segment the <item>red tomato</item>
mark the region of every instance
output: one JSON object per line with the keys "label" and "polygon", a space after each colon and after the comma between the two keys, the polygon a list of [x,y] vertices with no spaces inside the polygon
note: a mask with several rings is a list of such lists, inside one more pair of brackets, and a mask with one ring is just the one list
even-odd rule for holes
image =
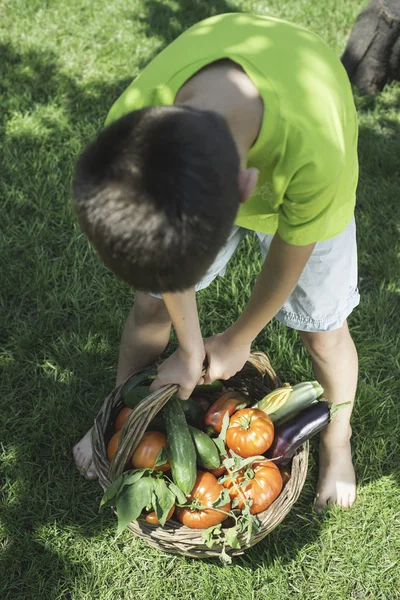
{"label": "red tomato", "polygon": [[252,408],[246,408],[236,412],[231,418],[229,424],[226,435],[226,445],[241,457],[246,458],[253,456],[260,455],[267,451],[273,442],[274,432],[274,427],[270,418],[267,414],[260,410]]}
{"label": "red tomato", "polygon": [[115,427],[116,431],[117,431],[121,430],[124,424],[132,411],[132,409],[127,407],[124,407],[120,412],[117,417]]}
{"label": "red tomato", "polygon": [[155,431],[149,431],[144,433],[142,438],[134,452],[131,458],[132,466],[136,469],[152,468],[164,472],[170,468],[169,462],[161,466],[153,467],[162,448],[167,448],[167,438],[164,433]]}
{"label": "red tomato", "polygon": [[213,428],[215,432],[220,433],[222,428],[223,418],[227,411],[230,417],[235,411],[240,404],[249,404],[249,398],[238,392],[226,392],[210,406],[205,416],[205,425]]}
{"label": "red tomato", "polygon": [[[176,515],[179,521],[184,525],[191,528],[205,529],[211,526],[219,524],[228,516],[219,511],[230,511],[230,501],[217,510],[210,508],[201,509],[176,507]],[[188,503],[197,500],[200,506],[211,506],[219,497],[223,487],[217,480],[216,477],[209,472],[198,471],[196,481],[191,493],[188,498]]]}
{"label": "red tomato", "polygon": [[226,471],[226,469],[224,465],[221,465],[221,466],[215,469],[212,469],[208,471],[212,474],[217,478],[224,474]]}
{"label": "red tomato", "polygon": [[289,481],[291,477],[291,472],[290,465],[283,465],[285,466],[280,466],[279,468],[282,478],[283,486],[285,486]]}
{"label": "red tomato", "polygon": [[[153,525],[157,525],[159,524],[159,520],[158,519],[155,511],[149,513],[145,516],[145,520],[149,523]],[[171,518],[175,510],[175,505],[173,505],[167,516],[167,521]]]}
{"label": "red tomato", "polygon": [[108,444],[107,449],[107,455],[110,463],[118,448],[120,434],[120,430],[113,435]]}
{"label": "red tomato", "polygon": [[[280,493],[282,489],[282,478],[278,467],[271,461],[265,460],[252,463],[251,468],[247,467],[242,471],[238,472],[234,477],[226,480],[223,485],[228,488],[231,499],[239,498],[239,503],[238,508],[242,509],[244,505],[243,501],[245,498],[252,501],[252,505],[250,510],[251,514],[257,514],[263,511],[270,506]],[[233,487],[235,482],[237,488]]]}

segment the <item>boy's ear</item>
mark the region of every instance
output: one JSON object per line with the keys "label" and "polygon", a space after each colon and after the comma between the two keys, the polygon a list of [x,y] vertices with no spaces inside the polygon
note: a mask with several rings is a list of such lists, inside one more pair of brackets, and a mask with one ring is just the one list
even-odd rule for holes
{"label": "boy's ear", "polygon": [[248,200],[257,184],[259,173],[259,169],[254,168],[240,170],[239,179],[240,202],[244,203]]}

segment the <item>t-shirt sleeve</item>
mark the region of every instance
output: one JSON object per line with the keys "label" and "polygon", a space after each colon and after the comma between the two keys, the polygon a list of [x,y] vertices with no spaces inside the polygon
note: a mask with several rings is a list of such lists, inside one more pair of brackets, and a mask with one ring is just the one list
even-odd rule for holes
{"label": "t-shirt sleeve", "polygon": [[343,158],[340,152],[326,147],[318,154],[314,149],[309,161],[300,166],[294,174],[289,182],[279,209],[279,217],[278,232],[282,239],[293,245],[305,245],[317,242],[325,237],[330,220],[335,217],[331,208],[338,193],[341,175],[343,168]]}

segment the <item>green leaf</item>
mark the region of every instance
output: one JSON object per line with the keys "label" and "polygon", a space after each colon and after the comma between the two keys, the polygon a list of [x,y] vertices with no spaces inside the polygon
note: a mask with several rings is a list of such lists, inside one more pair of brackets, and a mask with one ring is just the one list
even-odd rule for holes
{"label": "green leaf", "polygon": [[222,426],[221,431],[218,437],[224,442],[226,441],[226,433],[229,426],[229,413],[230,412],[226,411],[223,417]]}
{"label": "green leaf", "polygon": [[246,534],[246,543],[250,542],[253,530],[255,520],[250,512],[251,504],[253,504],[249,501],[246,502],[241,514],[238,520],[239,531],[240,531]]}
{"label": "green leaf", "polygon": [[154,467],[157,467],[165,465],[168,461],[168,458],[167,451],[165,447],[161,447],[160,451],[155,462]]}
{"label": "green leaf", "polygon": [[254,462],[264,460],[268,460],[264,456],[258,455],[246,458],[243,458],[237,454],[232,450],[230,450],[230,454],[232,462],[227,466],[224,460],[224,465],[231,469],[235,466],[235,470],[240,470],[244,468],[248,465]]}
{"label": "green leaf", "polygon": [[218,481],[221,485],[222,484],[227,481],[231,479],[231,476],[228,474],[227,474],[223,476],[219,478],[218,477]]}
{"label": "green leaf", "polygon": [[101,501],[100,505],[99,510],[109,506],[115,506],[118,494],[122,491],[125,486],[130,485],[134,483],[139,480],[142,476],[147,475],[151,475],[152,470],[148,469],[141,469],[139,470],[132,470],[119,476],[110,486],[106,491]]}
{"label": "green leaf", "polygon": [[154,482],[154,489],[153,493],[152,498],[153,507],[156,513],[157,518],[162,526],[164,526],[169,512],[174,504],[175,500],[175,496],[168,488],[166,483],[164,479],[155,479]]}
{"label": "green leaf", "polygon": [[219,437],[215,438],[212,438],[214,442],[218,449],[221,456],[225,456],[226,454],[226,449],[224,441]]}
{"label": "green leaf", "polygon": [[123,475],[120,475],[107,489],[104,494],[101,501],[100,505],[99,510],[103,509],[106,506],[111,506],[115,504],[116,497],[121,488],[123,481]]}
{"label": "green leaf", "polygon": [[221,524],[218,524],[207,529],[203,531],[202,535],[202,539],[207,546],[210,550],[214,545],[220,544],[222,540],[221,533]]}
{"label": "green leaf", "polygon": [[227,470],[231,469],[235,466],[235,462],[234,458],[227,457],[227,458],[223,460],[223,464]]}
{"label": "green leaf", "polygon": [[239,506],[240,502],[239,498],[234,498],[232,504],[232,509],[233,509]]}
{"label": "green leaf", "polygon": [[121,533],[126,526],[133,520],[136,520],[147,506],[151,505],[152,497],[152,493],[154,489],[154,480],[150,477],[143,477],[131,485],[124,487],[122,491],[118,496],[117,501],[118,533]]}
{"label": "green leaf", "polygon": [[124,481],[123,482],[123,486],[120,487],[122,487],[126,485],[130,485],[134,483],[140,479],[144,476],[150,476],[153,470],[149,469],[135,469],[123,474]]}
{"label": "green leaf", "polygon": [[237,484],[239,488],[240,487],[244,487],[247,486],[249,482],[246,480],[244,480]]}
{"label": "green leaf", "polygon": [[224,530],[225,537],[226,543],[227,544],[231,547],[236,549],[240,549],[241,547],[237,535],[238,533],[236,525],[235,527],[229,528]]}
{"label": "green leaf", "polygon": [[252,515],[252,521],[253,529],[255,533],[260,531],[262,527],[262,524],[256,516]]}
{"label": "green leaf", "polygon": [[168,486],[171,491],[175,496],[178,503],[183,505],[187,503],[187,499],[185,495],[182,491],[175,483],[171,482]]}
{"label": "green leaf", "polygon": [[224,506],[228,503],[230,502],[230,498],[228,489],[224,488],[223,488],[218,498],[217,499],[212,505],[213,508],[218,508]]}
{"label": "green leaf", "polygon": [[226,553],[225,546],[223,546],[219,559],[225,564],[232,564],[232,558]]}

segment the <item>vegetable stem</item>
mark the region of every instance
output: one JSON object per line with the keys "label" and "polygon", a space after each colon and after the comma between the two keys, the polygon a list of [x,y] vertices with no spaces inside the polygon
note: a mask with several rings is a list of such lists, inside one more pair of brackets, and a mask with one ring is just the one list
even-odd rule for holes
{"label": "vegetable stem", "polygon": [[335,417],[337,413],[337,412],[346,407],[351,405],[351,402],[349,401],[347,402],[346,402],[338,404],[331,403],[330,410],[330,415],[332,421]]}

